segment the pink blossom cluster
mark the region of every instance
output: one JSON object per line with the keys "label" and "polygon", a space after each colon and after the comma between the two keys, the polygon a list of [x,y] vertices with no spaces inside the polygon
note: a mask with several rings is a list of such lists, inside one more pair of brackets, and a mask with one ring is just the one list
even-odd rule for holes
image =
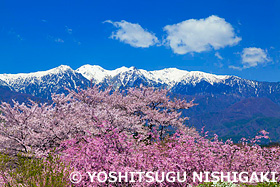
{"label": "pink blossom cluster", "polygon": [[125,133],[121,132],[116,128],[109,128],[107,133],[94,136],[86,136],[65,141],[62,146],[64,149],[62,158],[72,166],[75,171],[79,171],[82,175],[82,179],[78,186],[129,186],[125,181],[112,183],[108,181],[102,184],[97,180],[91,181],[86,172],[110,172],[114,171],[123,173],[128,172],[173,172],[187,173],[186,182],[182,183],[177,181],[171,183],[165,180],[159,183],[153,182],[137,181],[129,184],[135,186],[186,186],[187,183],[193,185],[193,172],[203,172],[207,171],[212,172],[246,172],[250,173],[257,172],[280,172],[280,148],[262,148],[256,142],[261,138],[266,138],[266,132],[249,141],[243,140],[238,146],[229,140],[225,142],[220,141],[216,135],[211,141],[204,132],[204,136],[194,135],[191,136],[183,133],[176,133],[174,136],[161,140],[157,134],[153,134],[152,138],[149,142],[145,141],[139,137],[133,139],[128,137]]}

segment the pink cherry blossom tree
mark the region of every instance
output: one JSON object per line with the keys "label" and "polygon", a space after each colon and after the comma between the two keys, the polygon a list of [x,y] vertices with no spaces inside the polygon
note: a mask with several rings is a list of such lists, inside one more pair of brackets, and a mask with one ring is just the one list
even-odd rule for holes
{"label": "pink cherry blossom tree", "polygon": [[169,127],[171,126],[187,133],[195,133],[194,129],[187,128],[184,124],[185,119],[181,115],[181,110],[194,106],[191,100],[189,103],[184,100],[172,99],[168,96],[168,90],[143,87],[137,88],[132,88],[122,91],[112,91],[111,89],[101,90],[98,87],[94,86],[85,90],[79,89],[77,92],[69,90],[69,95],[52,95],[53,104],[41,104],[31,101],[28,104],[15,102],[11,105],[7,103],[2,103],[1,108],[0,123],[1,147],[10,151],[19,152],[27,152],[31,151],[40,154],[45,153],[50,148],[59,146],[61,141],[83,135],[87,134],[94,135],[101,132],[106,133],[106,129],[96,125],[105,122],[122,132],[123,131],[129,134],[149,136],[149,132],[155,127],[161,138],[167,135]]}

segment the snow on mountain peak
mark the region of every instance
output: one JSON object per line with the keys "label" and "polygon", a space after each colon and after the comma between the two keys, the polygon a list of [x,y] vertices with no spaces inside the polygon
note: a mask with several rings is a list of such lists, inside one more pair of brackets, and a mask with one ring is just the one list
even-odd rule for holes
{"label": "snow on mountain peak", "polygon": [[42,82],[42,77],[49,75],[58,75],[70,72],[74,74],[79,73],[83,75],[87,79],[97,84],[101,83],[106,78],[110,79],[117,76],[117,77],[123,85],[127,84],[129,81],[133,81],[140,77],[148,82],[168,85],[170,87],[174,86],[177,83],[181,82],[184,84],[192,84],[194,85],[203,80],[211,84],[222,82],[231,76],[225,76],[215,75],[207,73],[196,71],[190,71],[182,70],[175,68],[168,68],[160,70],[150,71],[135,68],[134,66],[128,68],[128,67],[123,66],[114,70],[107,70],[97,65],[92,65],[86,64],[74,71],[70,67],[66,65],[62,65],[58,67],[45,71],[40,71],[32,73],[6,74],[0,74],[0,80],[11,86],[16,84],[32,82]]}
{"label": "snow on mountain peak", "polygon": [[55,68],[51,69],[51,70],[55,71],[53,70],[58,70],[63,71],[72,70],[72,68],[70,66],[66,65],[61,65]]}
{"label": "snow on mountain peak", "polygon": [[194,85],[202,81],[203,80],[211,84],[222,82],[230,77],[231,76],[223,75],[216,75],[208,73],[206,73],[198,71],[192,71],[182,77],[182,81],[186,84],[192,84]]}
{"label": "snow on mountain peak", "polygon": [[184,76],[188,74],[188,71],[182,70],[180,70],[176,68],[167,68],[160,70],[150,71],[151,76],[154,77],[155,81],[158,82],[168,84],[174,85],[175,83],[180,81],[183,77]]}
{"label": "snow on mountain peak", "polygon": [[61,65],[61,66],[45,71],[41,71],[29,73],[25,73],[11,74],[0,74],[0,79],[9,84],[17,80],[24,79],[40,78],[47,75],[54,74],[58,74],[63,73],[67,71],[71,71],[75,72],[69,66],[65,65]]}
{"label": "snow on mountain peak", "polygon": [[101,82],[107,75],[108,77],[108,70],[106,70],[101,67],[97,65],[92,65],[86,64],[88,65],[84,65],[77,69],[76,72],[80,73],[86,78],[91,81],[92,80],[97,83]]}
{"label": "snow on mountain peak", "polygon": [[[226,79],[230,77],[228,76],[215,75],[211,74],[197,71],[192,71],[190,72],[185,70],[181,70],[176,68],[167,68],[160,70],[151,71],[147,71],[142,69],[137,69],[133,66],[129,68],[124,66],[121,67],[114,70],[106,70],[99,66],[93,65],[85,65],[75,70],[80,73],[89,80],[94,80],[95,83],[99,83],[103,81],[107,77],[113,77],[119,74],[121,79],[132,77],[131,73],[136,72],[140,75],[142,74],[147,80],[162,84],[166,84],[170,86],[174,86],[178,82],[182,81],[186,84],[190,83],[195,84],[203,80],[208,82],[211,84],[224,81]],[[127,73],[131,75],[128,77],[123,75]]]}
{"label": "snow on mountain peak", "polygon": [[128,68],[124,66],[121,67],[114,70],[106,70],[101,67],[97,65],[92,65],[86,64],[88,65],[84,65],[77,69],[76,72],[80,73],[86,78],[95,82],[95,83],[99,83],[103,81],[104,78],[109,77],[113,77],[119,74],[126,73],[124,72],[132,71],[136,70],[136,68],[132,66],[133,67]]}

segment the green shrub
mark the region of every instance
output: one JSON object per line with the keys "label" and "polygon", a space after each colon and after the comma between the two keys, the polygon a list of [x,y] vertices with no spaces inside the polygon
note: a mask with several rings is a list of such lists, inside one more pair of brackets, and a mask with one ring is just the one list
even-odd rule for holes
{"label": "green shrub", "polygon": [[22,155],[18,155],[14,157],[4,154],[0,154],[0,165],[1,173],[5,182],[5,186],[17,186],[40,187],[58,187],[71,186],[69,179],[69,174],[70,168],[60,161],[59,157],[52,154],[50,154],[44,159],[32,157],[27,157]]}

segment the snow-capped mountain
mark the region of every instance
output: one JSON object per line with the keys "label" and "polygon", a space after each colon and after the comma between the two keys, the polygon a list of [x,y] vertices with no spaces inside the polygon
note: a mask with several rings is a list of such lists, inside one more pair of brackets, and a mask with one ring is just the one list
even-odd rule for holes
{"label": "snow-capped mountain", "polygon": [[115,70],[106,70],[99,66],[85,65],[75,70],[80,73],[90,81],[91,80],[95,83],[105,87],[110,85],[114,88],[121,88],[137,86],[141,84],[148,86],[159,87],[165,87],[170,88],[172,92],[182,95],[189,95],[220,94],[224,95],[229,94],[241,97],[268,97],[280,104],[280,83],[274,83],[262,82],[244,79],[236,76],[222,75],[217,75],[196,71],[190,71],[180,70],[176,68],[169,68],[153,71],[148,71],[131,67],[130,68],[122,67]]}
{"label": "snow-capped mountain", "polygon": [[174,93],[182,95],[224,94],[233,94],[242,97],[268,97],[280,104],[280,83],[272,83],[253,81],[240,78],[235,76],[221,75],[217,75],[196,71],[187,71],[174,68],[169,68],[153,71],[147,71],[142,69],[138,69],[134,67],[129,68],[125,67],[118,68],[114,70],[108,70],[96,65],[85,65],[75,70],[68,66],[62,65],[50,70],[32,73],[8,74],[0,74],[0,85],[7,86],[13,91],[30,94],[34,96],[51,99],[51,93],[65,93],[65,88],[72,89],[76,89],[78,86],[84,88],[90,85],[91,83],[99,85],[104,88],[108,86],[112,86],[115,89],[138,86],[142,84],[146,86],[161,87],[169,88]]}
{"label": "snow-capped mountain", "polygon": [[180,70],[176,68],[168,68],[161,70],[152,71],[148,71],[141,69],[137,69],[134,67],[126,68],[128,67],[122,67],[115,70],[106,70],[99,66],[93,65],[85,65],[75,70],[80,73],[89,80],[91,80],[96,83],[102,83],[106,79],[111,79],[118,76],[118,80],[121,82],[122,86],[126,86],[127,84],[132,82],[136,80],[136,77],[144,79],[148,82],[153,84],[164,85],[171,87],[180,82],[183,81],[187,84],[191,84],[195,85],[195,84],[204,80],[211,84],[221,82],[230,77],[231,76],[222,76],[196,71],[188,72],[190,71]]}
{"label": "snow-capped mountain", "polygon": [[65,92],[65,88],[71,89],[75,89],[79,86],[84,87],[89,84],[89,81],[83,76],[70,68],[69,66],[62,65],[54,69],[32,73],[6,74],[0,74],[0,80],[4,86],[8,86],[12,91],[17,91],[17,92],[30,94],[34,96],[50,99],[51,97],[51,93],[61,93]]}

